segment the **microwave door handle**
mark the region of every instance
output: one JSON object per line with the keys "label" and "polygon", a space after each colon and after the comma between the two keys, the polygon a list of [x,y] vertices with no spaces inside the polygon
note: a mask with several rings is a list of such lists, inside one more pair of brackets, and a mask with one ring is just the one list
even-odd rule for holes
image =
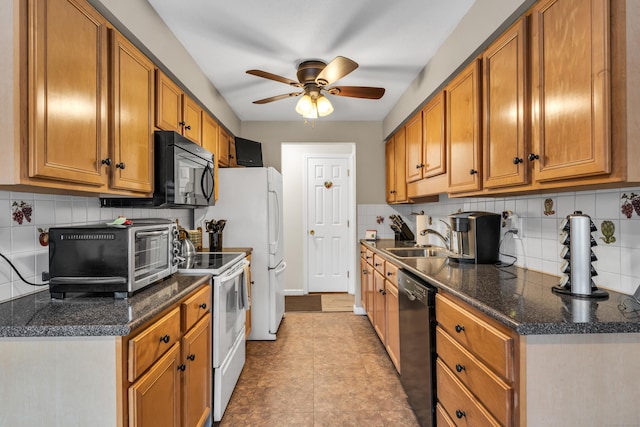
{"label": "microwave door handle", "polygon": [[215,183],[211,187],[210,189],[205,188],[205,178],[211,178],[210,182],[213,182],[214,178],[213,171],[208,162],[207,163],[201,177],[201,187],[202,193],[207,201],[208,203],[212,196],[214,191],[214,187]]}

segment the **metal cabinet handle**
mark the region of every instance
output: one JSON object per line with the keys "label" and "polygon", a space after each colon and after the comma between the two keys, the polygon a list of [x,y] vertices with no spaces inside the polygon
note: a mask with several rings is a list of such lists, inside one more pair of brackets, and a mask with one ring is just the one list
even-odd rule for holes
{"label": "metal cabinet handle", "polygon": [[103,164],[109,166],[112,164],[112,160],[111,158],[108,158],[101,160],[101,164]]}
{"label": "metal cabinet handle", "polygon": [[478,173],[477,170],[473,169],[471,169],[469,173],[471,174],[469,175],[473,175]]}
{"label": "metal cabinet handle", "polygon": [[466,414],[465,412],[460,410],[456,410],[456,417],[459,419],[461,419],[466,416]]}
{"label": "metal cabinet handle", "polygon": [[187,356],[187,359],[191,361],[194,361],[195,359],[195,354],[191,354]]}
{"label": "metal cabinet handle", "polygon": [[383,264],[381,263],[375,263],[374,261],[374,266],[380,266]]}
{"label": "metal cabinet handle", "polygon": [[115,165],[117,169],[118,168],[121,169],[125,169],[126,166],[124,162],[120,162]]}
{"label": "metal cabinet handle", "polygon": [[310,236],[311,235],[315,235],[315,231],[313,229],[309,231]]}
{"label": "metal cabinet handle", "polygon": [[464,366],[460,364],[456,364],[456,371],[460,373],[461,372],[466,369],[465,368]]}
{"label": "metal cabinet handle", "polygon": [[416,169],[419,169],[424,168],[425,165],[422,163],[416,165]]}
{"label": "metal cabinet handle", "polygon": [[455,331],[458,333],[460,333],[464,331],[465,330],[464,326],[457,324],[455,327]]}
{"label": "metal cabinet handle", "polygon": [[182,364],[178,366],[177,369],[184,372],[186,368],[186,365],[184,364]]}
{"label": "metal cabinet handle", "polygon": [[516,164],[523,163],[523,159],[518,157],[514,157],[513,162],[513,164],[518,165]]}
{"label": "metal cabinet handle", "polygon": [[532,153],[528,155],[528,160],[531,161],[537,160],[539,159],[539,155]]}
{"label": "metal cabinet handle", "polygon": [[387,276],[391,276],[394,274],[391,272],[387,272],[387,274],[386,272]]}
{"label": "metal cabinet handle", "polygon": [[169,343],[170,339],[170,336],[169,335],[165,335],[161,337],[160,340],[161,341],[165,343]]}
{"label": "metal cabinet handle", "polygon": [[207,308],[207,304],[205,303],[201,303],[199,307],[203,309],[206,309]]}

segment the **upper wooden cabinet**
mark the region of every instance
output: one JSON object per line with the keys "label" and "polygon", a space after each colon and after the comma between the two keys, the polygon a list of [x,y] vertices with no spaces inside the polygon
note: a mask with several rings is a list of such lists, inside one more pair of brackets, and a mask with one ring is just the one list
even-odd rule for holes
{"label": "upper wooden cabinet", "polygon": [[611,171],[610,33],[608,0],[548,0],[537,3],[532,10],[532,63],[533,149],[531,155],[536,180],[543,181],[607,174]]}
{"label": "upper wooden cabinet", "polygon": [[219,158],[218,147],[219,125],[212,117],[207,114],[203,115],[202,132],[202,147],[214,154],[214,199],[218,201],[218,160]]}
{"label": "upper wooden cabinet", "polygon": [[449,193],[456,193],[479,190],[481,185],[480,170],[481,153],[480,138],[481,125],[480,100],[479,60],[474,60],[446,86],[446,137],[447,155],[448,187]]}
{"label": "upper wooden cabinet", "polygon": [[31,183],[38,185],[37,179],[53,180],[104,188],[107,182],[107,170],[101,161],[108,158],[108,136],[107,21],[84,1],[61,0],[41,1],[32,0],[28,5],[28,36],[30,41],[28,56],[28,174],[23,175],[26,181],[35,178]]}
{"label": "upper wooden cabinet", "polygon": [[408,183],[416,181],[423,178],[423,169],[425,165],[423,161],[422,112],[420,111],[409,120],[405,126],[406,140],[406,182]]}
{"label": "upper wooden cabinet", "polygon": [[528,126],[529,116],[526,80],[527,72],[526,66],[527,50],[526,18],[522,18],[493,43],[483,54],[483,101],[484,125],[483,152],[484,164],[483,175],[485,188],[492,188],[528,184],[530,163],[527,159],[529,153]]}
{"label": "upper wooden cabinet", "polygon": [[222,167],[230,167],[230,136],[225,129],[220,126],[219,128],[218,145],[218,165]]}
{"label": "upper wooden cabinet", "polygon": [[111,62],[111,101],[113,116],[111,134],[111,163],[109,167],[112,176],[111,185],[114,188],[143,192],[153,192],[153,144],[154,64],[120,34],[114,30],[110,30]]}
{"label": "upper wooden cabinet", "polygon": [[174,131],[180,133],[197,144],[202,145],[202,136],[203,116],[207,115],[199,105],[191,98],[174,82],[160,70],[156,70],[156,95],[155,124],[158,129]]}
{"label": "upper wooden cabinet", "polygon": [[446,173],[445,115],[445,92],[441,91],[422,109],[422,118],[423,158],[422,162],[424,166],[422,169],[423,178],[431,178]]}
{"label": "upper wooden cabinet", "polygon": [[406,156],[405,151],[406,147],[405,130],[403,127],[393,136],[386,142],[385,151],[386,193],[386,199],[387,203],[403,203],[408,201],[407,193],[406,174]]}

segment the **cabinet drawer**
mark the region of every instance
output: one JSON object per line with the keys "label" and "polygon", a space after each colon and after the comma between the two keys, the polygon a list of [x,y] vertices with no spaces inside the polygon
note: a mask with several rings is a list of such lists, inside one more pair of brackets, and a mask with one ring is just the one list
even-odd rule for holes
{"label": "cabinet drawer", "polygon": [[455,422],[457,426],[473,427],[494,426],[501,426],[463,385],[459,380],[458,381],[439,358],[436,362],[436,372],[437,396],[438,402],[442,405],[446,412]]}
{"label": "cabinet drawer", "polygon": [[438,327],[436,331],[436,347],[438,356],[454,376],[460,380],[469,390],[472,394],[476,396],[493,416],[504,425],[510,425],[513,408],[513,390],[472,355],[463,348],[448,334]]}
{"label": "cabinet drawer", "polygon": [[381,274],[384,276],[385,272],[385,259],[380,256],[374,253],[373,258],[373,265],[375,269],[376,270]]}
{"label": "cabinet drawer", "polygon": [[198,290],[190,297],[181,304],[182,326],[182,331],[185,332],[189,330],[200,318],[210,311],[211,303],[211,287],[207,285]]}
{"label": "cabinet drawer", "polygon": [[453,421],[446,412],[442,406],[438,403],[436,406],[436,426],[441,427],[455,427],[455,423]]}
{"label": "cabinet drawer", "polygon": [[397,287],[398,286],[398,282],[397,277],[398,267],[390,262],[386,261],[385,270],[385,275],[386,279],[390,281],[392,283]]}
{"label": "cabinet drawer", "polygon": [[180,309],[177,307],[139,334],[130,340],[128,346],[128,380],[132,382],[147,369],[174,344],[180,340]]}
{"label": "cabinet drawer", "polygon": [[514,381],[513,366],[513,339],[490,324],[479,318],[472,313],[437,293],[436,298],[436,316],[437,324],[459,343],[496,372],[500,376],[509,381]]}
{"label": "cabinet drawer", "polygon": [[373,263],[373,251],[369,250],[371,249],[366,249],[364,256],[365,260],[370,264],[372,265]]}

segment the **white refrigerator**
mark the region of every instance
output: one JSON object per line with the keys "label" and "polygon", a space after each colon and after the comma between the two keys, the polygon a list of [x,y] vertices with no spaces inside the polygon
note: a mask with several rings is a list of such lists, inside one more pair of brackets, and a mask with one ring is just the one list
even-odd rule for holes
{"label": "white refrigerator", "polygon": [[[284,313],[284,273],[286,266],[284,260],[282,175],[272,167],[251,167],[249,168],[220,168],[218,181],[219,195],[216,205],[197,211],[196,223],[204,228],[204,220],[227,220],[223,233],[223,247],[251,247],[251,278],[252,282],[251,301],[252,325],[248,340],[274,340]],[[204,233],[203,238],[208,241],[208,235]]]}

